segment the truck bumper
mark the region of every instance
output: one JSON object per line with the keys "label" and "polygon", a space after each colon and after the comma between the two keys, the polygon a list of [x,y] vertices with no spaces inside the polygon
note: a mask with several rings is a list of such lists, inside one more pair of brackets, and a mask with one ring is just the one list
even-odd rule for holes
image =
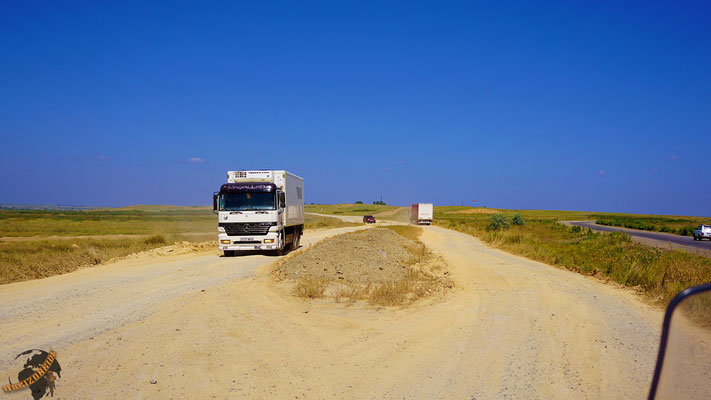
{"label": "truck bumper", "polygon": [[229,236],[224,233],[218,233],[218,245],[220,250],[235,251],[264,250],[277,250],[283,247],[283,244],[279,242],[279,232],[269,232],[265,235],[253,236]]}

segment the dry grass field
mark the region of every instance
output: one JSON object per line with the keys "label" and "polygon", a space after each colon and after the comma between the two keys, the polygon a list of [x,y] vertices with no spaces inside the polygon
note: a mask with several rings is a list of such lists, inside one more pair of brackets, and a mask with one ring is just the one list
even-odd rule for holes
{"label": "dry grass field", "polygon": [[323,214],[360,216],[365,215],[376,215],[386,212],[397,210],[399,207],[388,205],[355,204],[346,204],[324,205],[319,204],[313,205],[314,204],[305,206],[305,211],[313,213]]}
{"label": "dry grass field", "polygon": [[0,284],[42,278],[73,271],[79,268],[101,264],[109,260],[179,242],[198,242],[214,239],[216,228],[216,220],[212,210],[204,207],[150,206],[134,206],[118,209],[107,209],[83,211],[16,210],[0,210]]}

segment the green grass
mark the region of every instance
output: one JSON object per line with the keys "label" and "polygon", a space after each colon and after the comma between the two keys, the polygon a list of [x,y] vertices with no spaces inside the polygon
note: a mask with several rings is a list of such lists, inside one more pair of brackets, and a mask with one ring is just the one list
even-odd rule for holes
{"label": "green grass", "polygon": [[516,226],[496,231],[486,231],[492,214],[476,213],[461,213],[466,207],[435,207],[435,224],[474,235],[494,247],[535,260],[573,270],[588,275],[602,275],[626,286],[637,286],[651,297],[665,303],[685,287],[711,282],[711,259],[681,251],[672,251],[649,247],[631,241],[627,235],[620,233],[602,234],[578,227],[567,227],[556,222],[562,220],[595,219],[589,217],[609,214],[562,211],[528,210],[496,210],[509,218],[517,212],[526,220],[526,225]]}
{"label": "green grass", "polygon": [[711,218],[699,218],[687,217],[681,218],[659,217],[616,216],[597,219],[596,223],[603,225],[629,228],[633,229],[662,232],[687,236],[693,236],[693,231],[701,224],[711,224]]}
{"label": "green grass", "polygon": [[217,222],[216,217],[211,210],[189,207],[180,209],[164,210],[151,212],[139,210],[122,209],[108,210],[76,211],[14,210],[0,210],[0,237],[45,236],[73,236],[127,234],[150,235],[158,233],[163,234],[174,234],[200,232],[215,232]]}

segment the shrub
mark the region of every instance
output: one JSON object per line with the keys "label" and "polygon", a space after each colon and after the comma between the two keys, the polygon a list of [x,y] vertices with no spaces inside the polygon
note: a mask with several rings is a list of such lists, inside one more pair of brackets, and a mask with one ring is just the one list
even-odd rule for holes
{"label": "shrub", "polygon": [[694,233],[695,227],[693,226],[687,226],[685,227],[679,228],[679,230],[678,231],[680,235],[687,236],[693,236],[693,231]]}
{"label": "shrub", "polygon": [[514,215],[511,220],[511,224],[514,225],[525,225],[525,221],[523,217],[520,214],[516,213]]}
{"label": "shrub", "polygon": [[357,201],[353,204],[363,204],[363,202],[359,200],[360,201]]}
{"label": "shrub", "polygon": [[618,231],[609,233],[609,237],[611,241],[631,242],[631,236],[623,232],[616,232]]}
{"label": "shrub", "polygon": [[490,223],[485,227],[489,231],[495,231],[500,229],[509,227],[509,222],[503,214],[495,214],[490,217]]}
{"label": "shrub", "polygon": [[384,201],[380,200],[376,201],[373,201],[372,205],[386,205],[386,203]]}
{"label": "shrub", "polygon": [[370,303],[374,305],[389,306],[393,306],[402,305],[407,302],[410,293],[413,287],[413,280],[407,278],[397,281],[390,281],[384,282],[374,288],[369,297]]}
{"label": "shrub", "polygon": [[324,278],[301,277],[294,288],[294,294],[299,297],[306,298],[319,298],[323,297],[324,293],[327,288],[329,284],[328,280]]}
{"label": "shrub", "polygon": [[153,245],[165,244],[167,242],[166,237],[160,234],[156,234],[144,239],[144,243],[146,244]]}

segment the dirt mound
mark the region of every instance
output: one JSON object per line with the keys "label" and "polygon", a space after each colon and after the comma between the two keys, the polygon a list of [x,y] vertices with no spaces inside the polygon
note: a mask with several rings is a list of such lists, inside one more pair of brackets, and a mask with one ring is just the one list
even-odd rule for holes
{"label": "dirt mound", "polygon": [[[279,280],[288,280],[294,283],[294,292],[297,296],[313,298],[332,296],[338,302],[343,298],[349,298],[351,302],[362,299],[368,299],[371,303],[381,305],[403,305],[411,303],[420,298],[441,292],[445,288],[452,287],[444,260],[431,253],[421,242],[407,238],[388,228],[375,228],[362,231],[340,235],[315,245],[308,250],[282,260],[271,273]],[[422,229],[415,227],[406,227],[406,229]]]}
{"label": "dirt mound", "polygon": [[311,278],[327,278],[345,283],[353,283],[362,284],[370,282],[377,283],[401,279],[407,274],[406,264],[412,257],[406,247],[415,245],[414,241],[405,238],[389,229],[374,228],[363,231],[341,235],[317,244],[309,250],[297,256],[289,258],[275,268],[274,273],[288,279]]}

